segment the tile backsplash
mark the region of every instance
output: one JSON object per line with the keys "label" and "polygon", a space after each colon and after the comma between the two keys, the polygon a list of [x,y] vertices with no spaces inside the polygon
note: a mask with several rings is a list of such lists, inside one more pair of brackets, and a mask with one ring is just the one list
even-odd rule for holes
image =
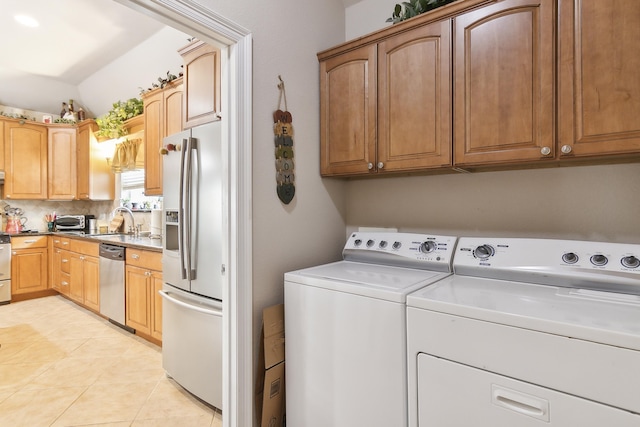
{"label": "tile backsplash", "polygon": [[[93,214],[100,222],[107,226],[112,217],[113,210],[120,205],[119,200],[113,201],[57,201],[35,200],[0,200],[0,206],[1,212],[4,212],[4,208],[7,204],[14,208],[21,208],[24,212],[23,216],[28,219],[24,227],[25,230],[30,230],[47,231],[47,225],[43,217],[47,214],[54,212],[58,215],[71,214]],[[148,231],[150,227],[150,220],[151,214],[148,212],[134,212],[134,217],[137,224],[142,224],[142,231]],[[6,217],[2,214],[2,231],[4,231],[6,226]],[[125,230],[128,230],[128,216],[125,214]]]}

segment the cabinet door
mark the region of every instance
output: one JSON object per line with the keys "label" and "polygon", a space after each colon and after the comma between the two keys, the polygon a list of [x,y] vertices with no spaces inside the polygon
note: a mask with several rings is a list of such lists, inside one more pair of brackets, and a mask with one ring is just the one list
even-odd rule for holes
{"label": "cabinet door", "polygon": [[550,0],[506,0],[464,14],[454,19],[454,163],[461,166],[483,164],[515,163],[554,157],[553,125],[554,109],[554,67],[555,61],[554,38],[554,2]]}
{"label": "cabinet door", "polygon": [[125,268],[126,275],[125,284],[125,313],[126,311],[125,321],[126,325],[148,335],[151,335],[151,319],[149,295],[150,295],[149,288],[149,271],[136,267],[127,265]]}
{"label": "cabinet door", "polygon": [[5,122],[2,120],[0,120],[0,170],[5,170],[5,131],[4,133]]}
{"label": "cabinet door", "polygon": [[144,98],[144,118],[145,170],[145,195],[162,195],[162,180],[161,157],[159,152],[162,142],[163,136],[163,94],[161,90]]}
{"label": "cabinet door", "polygon": [[99,270],[99,259],[94,257],[89,257],[85,256],[83,264],[83,301],[85,306],[98,312],[100,308]]}
{"label": "cabinet door", "polygon": [[448,166],[452,165],[451,145],[451,21],[446,20],[417,28],[411,31],[401,33],[380,43],[378,49],[378,115],[377,162],[375,166],[378,172],[412,170]]}
{"label": "cabinet door", "polygon": [[76,142],[77,146],[77,198],[81,200],[113,200],[115,196],[115,175],[112,171],[103,154],[104,150],[93,136],[93,132],[97,131],[97,123],[93,120],[85,120],[78,126]]}
{"label": "cabinet door", "polygon": [[588,156],[592,155],[636,153],[640,151],[640,80],[638,73],[640,64],[640,2],[632,0],[592,1],[564,0],[560,3],[559,62],[559,146],[563,148],[561,156]]}
{"label": "cabinet door", "polygon": [[16,250],[12,251],[11,267],[12,275],[12,294],[23,294],[37,291],[46,290],[48,286],[47,265],[48,255],[48,249],[46,248],[39,248]]}
{"label": "cabinet door", "polygon": [[69,253],[69,297],[80,304],[84,304],[84,288],[83,284],[84,266],[84,257],[76,253]]}
{"label": "cabinet door", "polygon": [[150,299],[152,305],[151,308],[151,336],[159,340],[162,340],[162,298],[159,293],[163,286],[162,273],[157,271],[151,271],[151,284],[150,288],[151,292]]}
{"label": "cabinet door", "polygon": [[77,192],[77,181],[76,132],[76,128],[57,128],[53,127],[48,129],[48,198],[55,200],[72,200],[76,198]]}
{"label": "cabinet door", "polygon": [[5,170],[4,199],[47,199],[47,128],[41,125],[29,124],[21,122],[5,122]]}
{"label": "cabinet door", "polygon": [[320,65],[320,101],[321,175],[326,176],[353,175],[375,172],[374,167],[376,163],[376,104],[377,100],[376,95],[377,68],[376,63],[376,45],[368,45],[322,61]]}
{"label": "cabinet door", "polygon": [[197,40],[179,51],[184,60],[184,129],[217,120],[216,113],[220,111],[220,50],[201,41]]}

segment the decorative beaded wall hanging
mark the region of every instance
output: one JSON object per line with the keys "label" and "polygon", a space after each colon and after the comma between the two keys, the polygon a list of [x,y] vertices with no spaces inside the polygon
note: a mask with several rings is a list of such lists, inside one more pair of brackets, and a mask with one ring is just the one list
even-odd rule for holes
{"label": "decorative beaded wall hanging", "polygon": [[[277,86],[280,92],[278,103],[278,109],[273,113],[274,125],[275,160],[276,172],[277,194],[280,200],[285,204],[289,204],[292,200],[295,194],[294,156],[293,143],[293,134],[292,117],[291,113],[287,111],[287,103],[286,99],[285,86],[281,76],[278,76],[280,82]],[[280,109],[284,99],[284,111]]]}

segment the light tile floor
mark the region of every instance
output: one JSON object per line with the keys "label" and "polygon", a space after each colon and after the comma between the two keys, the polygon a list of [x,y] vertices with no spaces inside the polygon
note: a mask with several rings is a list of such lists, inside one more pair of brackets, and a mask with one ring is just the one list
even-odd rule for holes
{"label": "light tile floor", "polygon": [[166,376],[162,368],[161,348],[113,325],[104,319],[59,296],[53,296],[0,306],[0,427],[89,426],[113,427],[138,426],[222,427],[222,413],[195,398]]}

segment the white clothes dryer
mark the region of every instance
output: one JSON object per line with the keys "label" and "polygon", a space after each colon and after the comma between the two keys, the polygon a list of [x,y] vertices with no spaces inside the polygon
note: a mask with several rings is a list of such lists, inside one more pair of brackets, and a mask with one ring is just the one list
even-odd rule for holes
{"label": "white clothes dryer", "polygon": [[640,245],[540,239],[478,238],[459,238],[453,262],[454,274],[431,286],[417,291],[407,296],[409,415],[409,427],[429,426],[448,427],[471,426],[512,427],[536,427],[541,425],[560,427],[639,427],[640,420]]}
{"label": "white clothes dryer", "polygon": [[405,233],[380,233],[356,232],[350,236],[344,248],[342,261],[285,273],[286,397],[287,424],[296,427],[352,427],[356,426],[379,427],[403,427],[407,425],[406,342],[406,295],[449,276],[456,237]]}

